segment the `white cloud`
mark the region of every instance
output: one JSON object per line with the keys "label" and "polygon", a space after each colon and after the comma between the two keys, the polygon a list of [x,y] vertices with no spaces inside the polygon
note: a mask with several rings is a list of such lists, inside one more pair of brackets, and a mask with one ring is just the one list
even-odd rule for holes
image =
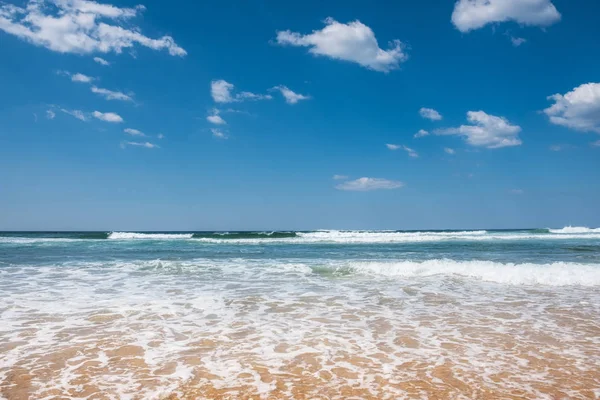
{"label": "white cloud", "polygon": [[310,96],[304,95],[297,93],[296,93],[285,86],[281,85],[275,87],[272,89],[279,90],[284,97],[287,103],[290,104],[295,104],[299,102],[297,101],[303,100],[307,100],[311,98]]}
{"label": "white cloud", "polygon": [[71,75],[71,80],[74,82],[88,83],[92,81],[95,78],[90,77],[80,73],[76,73],[76,74]]}
{"label": "white cloud", "polygon": [[46,113],[46,117],[49,119],[54,119],[56,115],[54,111],[50,110],[47,110]]}
{"label": "white cloud", "polygon": [[467,120],[474,125],[462,125],[456,128],[437,129],[433,132],[437,135],[457,135],[465,137],[468,144],[478,147],[485,147],[491,149],[512,146],[518,146],[523,143],[518,136],[522,128],[516,125],[511,125],[508,120],[502,117],[493,116],[481,111],[469,111],[467,114]]}
{"label": "white cloud", "polygon": [[97,86],[92,86],[91,89],[92,92],[100,95],[104,97],[105,99],[110,100],[133,101],[132,97],[121,92],[117,91],[112,91],[107,89],[101,88],[95,87]]}
{"label": "white cloud", "polygon": [[209,122],[219,125],[226,124],[226,121],[219,115],[211,115],[206,118]]}
{"label": "white cloud", "polygon": [[344,180],[348,179],[348,176],[344,175],[339,175],[335,174],[337,175],[333,175],[333,179],[336,180]]}
{"label": "white cloud", "polygon": [[600,83],[588,83],[582,85],[563,95],[557,94],[547,97],[556,103],[543,111],[549,118],[551,123],[567,127],[576,130],[585,132],[590,131],[600,133]]}
{"label": "white cloud", "polygon": [[120,123],[124,121],[122,117],[115,113],[111,112],[103,113],[98,111],[94,111],[92,115],[96,118],[101,120],[104,121],[114,123]]}
{"label": "white cloud", "polygon": [[71,72],[63,70],[59,70],[55,72],[59,75],[67,76],[71,78],[71,81],[75,82],[84,83],[88,83],[92,82],[95,78],[79,73],[72,74]]}
{"label": "white cloud", "polygon": [[386,144],[386,147],[390,150],[394,151],[400,149],[405,150],[411,158],[418,158],[419,156],[417,152],[415,150],[404,145],[390,144]]}
{"label": "white cloud", "polygon": [[162,134],[158,134],[157,137],[159,139],[164,139],[165,136]]}
{"label": "white cloud", "polygon": [[151,148],[159,148],[159,146],[155,144],[148,142],[125,142],[126,145],[141,147],[153,149]]}
{"label": "white cloud", "polygon": [[429,134],[429,132],[425,130],[421,129],[414,135],[415,138],[419,138],[421,137],[428,136]]}
{"label": "white cloud", "polygon": [[560,20],[561,15],[557,10],[550,0],[458,0],[455,4],[454,10],[451,19],[456,28],[462,32],[467,32],[481,28],[490,23],[496,23],[512,21],[525,25],[542,26],[548,26]]}
{"label": "white cloud", "polygon": [[89,0],[29,0],[25,8],[8,4],[0,6],[0,29],[38,46],[42,46],[57,52],[87,54],[96,52],[105,53],[111,52],[120,53],[125,49],[130,48],[137,44],[156,50],[166,49],[172,56],[186,56],[186,51],[177,45],[170,36],[164,36],[158,39],[152,39],[142,34],[140,29],[127,21],[136,16],[146,8],[140,5],[134,8],[121,8],[108,4],[102,4]]}
{"label": "white cloud", "polygon": [[520,189],[514,189],[510,190],[510,192],[511,194],[520,195],[524,193],[524,190]]}
{"label": "white cloud", "polygon": [[563,149],[562,146],[558,145],[552,145],[548,148],[552,151],[557,152],[562,150]]}
{"label": "white cloud", "polygon": [[422,108],[419,110],[419,114],[424,118],[434,121],[438,121],[442,119],[442,117],[440,113],[434,109],[428,108]]}
{"label": "white cloud", "polygon": [[95,62],[100,64],[104,66],[108,66],[111,64],[108,61],[100,57],[94,57],[93,59]]}
{"label": "white cloud", "polygon": [[212,135],[217,138],[222,139],[227,139],[228,137],[222,130],[215,128],[211,128]]}
{"label": "white cloud", "polygon": [[527,40],[523,38],[510,36],[510,38],[513,45],[513,46],[518,47],[527,42]]}
{"label": "white cloud", "polygon": [[259,100],[272,99],[272,96],[267,94],[265,95],[260,94],[256,94],[246,91],[233,95],[234,85],[226,81],[221,79],[222,80],[213,80],[211,83],[211,95],[214,101],[218,103],[225,103],[238,102],[246,100]]}
{"label": "white cloud", "polygon": [[600,140],[598,140],[592,143],[590,144],[595,147],[600,147]]}
{"label": "white cloud", "polygon": [[383,72],[388,72],[398,68],[400,63],[406,61],[408,57],[404,50],[404,45],[398,40],[393,40],[388,50],[381,49],[373,31],[367,26],[357,20],[347,24],[339,23],[332,18],[328,18],[324,21],[326,25],[323,29],[314,31],[310,34],[305,35],[288,30],[284,31],[277,31],[276,42],[281,45],[300,46],[309,47],[309,52],[313,54],[356,63],[368,69]]}
{"label": "white cloud", "polygon": [[413,149],[406,146],[402,146],[402,149],[406,151],[410,157],[414,158],[418,158],[419,156],[417,152]]}
{"label": "white cloud", "polygon": [[268,94],[257,94],[250,92],[245,91],[240,93],[235,96],[235,101],[254,100],[268,100],[272,99],[272,96]]}
{"label": "white cloud", "polygon": [[137,136],[144,137],[147,136],[142,132],[136,129],[129,128],[125,128],[127,129],[124,129],[124,132],[129,134],[133,136]]}
{"label": "white cloud", "polygon": [[339,184],[334,187],[339,190],[350,191],[361,191],[384,190],[397,189],[404,186],[403,182],[390,180],[379,178],[375,178],[363,177],[358,179],[344,182]]}
{"label": "white cloud", "polygon": [[72,116],[82,121],[86,121],[89,119],[88,118],[82,111],[78,110],[71,110],[60,108],[60,111],[67,114]]}
{"label": "white cloud", "polygon": [[222,125],[226,124],[226,121],[218,114],[220,114],[220,110],[214,107],[211,111],[211,115],[207,116],[207,121],[214,124],[218,125]]}
{"label": "white cloud", "polygon": [[455,150],[451,148],[444,148],[444,151],[448,154],[453,155],[455,154]]}
{"label": "white cloud", "polygon": [[234,87],[234,85],[224,80],[215,80],[211,82],[211,94],[215,102],[220,103],[227,103],[235,101],[231,94]]}

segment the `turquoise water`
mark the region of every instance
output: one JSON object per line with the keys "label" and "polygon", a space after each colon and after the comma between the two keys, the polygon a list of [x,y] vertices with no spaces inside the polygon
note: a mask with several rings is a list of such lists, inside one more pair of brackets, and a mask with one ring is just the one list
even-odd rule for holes
{"label": "turquoise water", "polygon": [[[554,379],[574,373],[546,367],[541,371],[527,366],[525,352],[544,351],[575,367],[582,379],[600,368],[600,317],[600,229],[567,227],[562,229],[441,231],[183,232],[0,232],[0,389],[10,387],[16,367],[33,371],[29,390],[34,398],[51,398],[52,389],[72,398],[84,389],[111,398],[153,398],[176,391],[191,382],[224,388],[244,386],[266,399],[275,388],[273,383],[259,381],[253,366],[259,364],[275,375],[284,374],[302,353],[316,354],[320,372],[346,368],[357,386],[395,399],[408,396],[397,385],[380,383],[429,374],[441,359],[453,359],[453,367],[473,393],[454,392],[456,398],[473,396],[477,390],[502,388],[504,383],[485,378],[506,370],[514,373],[509,386],[527,396],[545,398]],[[114,351],[125,346],[138,346],[140,362],[124,367],[115,361]],[[511,339],[517,347],[501,351],[486,339],[468,332],[475,327],[491,337]],[[199,337],[219,345],[192,363],[188,355],[197,350]],[[71,357],[74,364],[58,365],[42,362],[47,353]],[[586,398],[600,386],[586,381],[587,393],[568,388],[571,398]],[[349,354],[360,354],[370,360],[361,365],[341,360]],[[554,345],[546,348],[535,338],[541,333],[566,346]],[[332,392],[348,383],[348,376],[328,381]],[[451,354],[442,344],[450,341],[461,348],[461,354]],[[408,361],[421,363],[418,370],[398,369]],[[398,331],[418,344],[416,348],[400,341]],[[198,380],[202,371],[210,371],[211,379]],[[85,361],[95,362],[98,369],[90,372]],[[386,353],[385,363],[373,354]],[[432,379],[431,393],[435,393],[437,383]],[[563,319],[568,318],[572,326],[565,327]],[[168,373],[155,372],[169,366]],[[80,384],[85,375],[88,386]]]}

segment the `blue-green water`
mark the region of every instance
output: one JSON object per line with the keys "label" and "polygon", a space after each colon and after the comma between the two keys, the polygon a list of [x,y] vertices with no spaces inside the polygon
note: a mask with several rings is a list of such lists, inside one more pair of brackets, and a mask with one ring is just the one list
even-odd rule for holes
{"label": "blue-green water", "polygon": [[[530,370],[520,349],[552,353],[559,361],[576,365],[582,377],[600,367],[600,229],[567,227],[560,229],[443,231],[181,232],[2,232],[0,240],[0,390],[12,387],[16,368],[32,369],[31,398],[51,398],[51,389],[73,398],[83,388],[78,380],[85,374],[96,394],[109,393],[106,398],[152,398],[175,391],[203,372],[210,371],[211,383],[225,388],[244,385],[265,398],[275,390],[274,383],[258,382],[252,366],[258,363],[275,374],[286,374],[302,353],[315,354],[321,372],[343,367],[358,375],[351,382],[375,393],[389,393],[389,399],[408,395],[396,386],[380,383],[427,374],[443,359],[452,358],[454,370],[474,392],[464,393],[455,387],[455,397],[472,396],[479,390],[503,387],[490,376],[506,370],[516,374],[508,380],[526,396],[544,398],[550,391],[532,383],[549,382],[563,375],[559,369]],[[114,352],[123,346],[138,346],[140,362],[124,367],[115,360]],[[77,363],[93,362],[105,375],[47,362],[48,353]],[[200,337],[216,345],[192,363],[188,357],[197,350]],[[517,347],[501,351],[484,337],[512,340]],[[349,354],[360,354],[368,359],[362,366],[340,361]],[[419,371],[398,370],[405,362],[421,362]],[[543,334],[560,344],[546,347],[536,335]],[[462,352],[453,354],[442,343],[454,343]],[[398,338],[400,333],[419,344],[408,346]],[[571,392],[572,398],[584,398],[599,387],[588,392]],[[348,378],[339,377],[331,386],[348,384]],[[485,337],[469,333],[475,326]],[[372,354],[386,354],[386,362]]]}

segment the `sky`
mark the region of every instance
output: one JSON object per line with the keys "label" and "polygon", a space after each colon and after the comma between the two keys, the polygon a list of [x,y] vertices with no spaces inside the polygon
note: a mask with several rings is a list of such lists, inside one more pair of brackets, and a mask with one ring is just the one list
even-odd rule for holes
{"label": "sky", "polygon": [[450,229],[600,226],[600,40],[600,1],[536,0],[308,1],[302,2],[157,0],[97,2],[86,0],[0,0],[0,230],[261,230],[360,229]]}

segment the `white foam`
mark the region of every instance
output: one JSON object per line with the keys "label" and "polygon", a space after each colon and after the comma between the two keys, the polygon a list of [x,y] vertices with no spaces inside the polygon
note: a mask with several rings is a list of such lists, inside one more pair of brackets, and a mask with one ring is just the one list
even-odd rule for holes
{"label": "white foam", "polygon": [[551,233],[558,234],[581,234],[600,233],[600,228],[597,228],[579,227],[568,226],[560,229],[549,229],[550,234]]}
{"label": "white foam", "polygon": [[[331,382],[322,382],[324,388],[343,385],[376,390],[381,379],[397,382],[432,377],[431,371],[448,357],[454,364],[452,372],[472,388],[503,371],[514,371],[497,385],[525,390],[528,398],[545,398],[528,383],[545,381],[537,368],[524,364],[519,352],[498,349],[497,343],[510,342],[518,349],[541,344],[534,335],[542,331],[565,347],[543,347],[554,352],[560,363],[593,370],[597,365],[598,338],[589,337],[600,309],[600,292],[589,283],[599,282],[598,266],[572,263],[556,263],[544,265],[445,260],[383,262],[279,259],[203,259],[189,260],[72,261],[58,265],[5,267],[7,275],[0,280],[0,343],[15,343],[0,358],[0,386],[15,366],[32,371],[35,398],[73,397],[69,394],[83,379],[98,389],[103,396],[117,399],[164,398],[195,376],[212,376],[209,383],[217,388],[251,387],[261,399],[274,392],[273,382],[265,384],[252,366],[261,365],[275,376],[289,373],[290,369],[305,366],[300,356],[311,354],[324,372],[343,367],[358,378],[333,377]],[[125,344],[143,348],[142,363],[114,362],[110,354]],[[85,351],[69,356],[68,364],[48,376],[43,371],[59,367],[44,364],[44,355],[62,355],[71,346]],[[349,269],[354,276],[338,279],[312,272],[324,267]],[[394,384],[384,385],[379,393],[389,393],[390,399],[407,397]],[[86,361],[97,361],[102,372],[86,374],[78,369]],[[561,313],[574,310],[571,329],[565,329]],[[348,362],[347,355],[357,355],[365,361],[357,365]],[[416,348],[397,340],[405,336],[415,339]],[[455,343],[460,350],[444,348],[443,343]],[[515,319],[498,318],[498,313],[510,313]],[[153,372],[167,367],[165,375]],[[204,339],[211,341],[206,345],[198,342]],[[535,290],[522,284],[535,284]],[[275,350],[280,344],[286,351]],[[407,361],[415,366],[406,369]],[[590,304],[582,308],[581,300]],[[197,361],[188,358],[197,354]]]}
{"label": "white foam", "polygon": [[354,231],[323,230],[312,232],[298,232],[295,238],[255,238],[233,239],[207,238],[194,238],[194,240],[205,243],[222,244],[310,244],[327,243],[344,244],[409,243],[455,241],[506,241],[529,240],[560,240],[583,239],[600,239],[600,233],[578,233],[554,235],[525,232],[488,232],[483,230],[473,231],[457,231],[433,232],[423,231],[405,232],[383,231]]}
{"label": "white foam", "polygon": [[160,233],[147,233],[125,232],[111,232],[108,237],[108,239],[118,240],[141,239],[159,240],[182,239],[188,239],[192,238],[193,234],[191,233],[182,234]]}
{"label": "white foam", "polygon": [[514,285],[540,285],[563,286],[573,285],[588,286],[600,286],[600,265],[559,262],[544,264],[525,263],[521,264],[503,263],[488,261],[457,261],[446,259],[436,259],[419,262],[406,261],[396,262],[352,262],[342,267],[333,265],[332,268],[346,268],[359,273],[382,275],[390,277],[425,277],[439,275],[453,275],[485,281]]}

